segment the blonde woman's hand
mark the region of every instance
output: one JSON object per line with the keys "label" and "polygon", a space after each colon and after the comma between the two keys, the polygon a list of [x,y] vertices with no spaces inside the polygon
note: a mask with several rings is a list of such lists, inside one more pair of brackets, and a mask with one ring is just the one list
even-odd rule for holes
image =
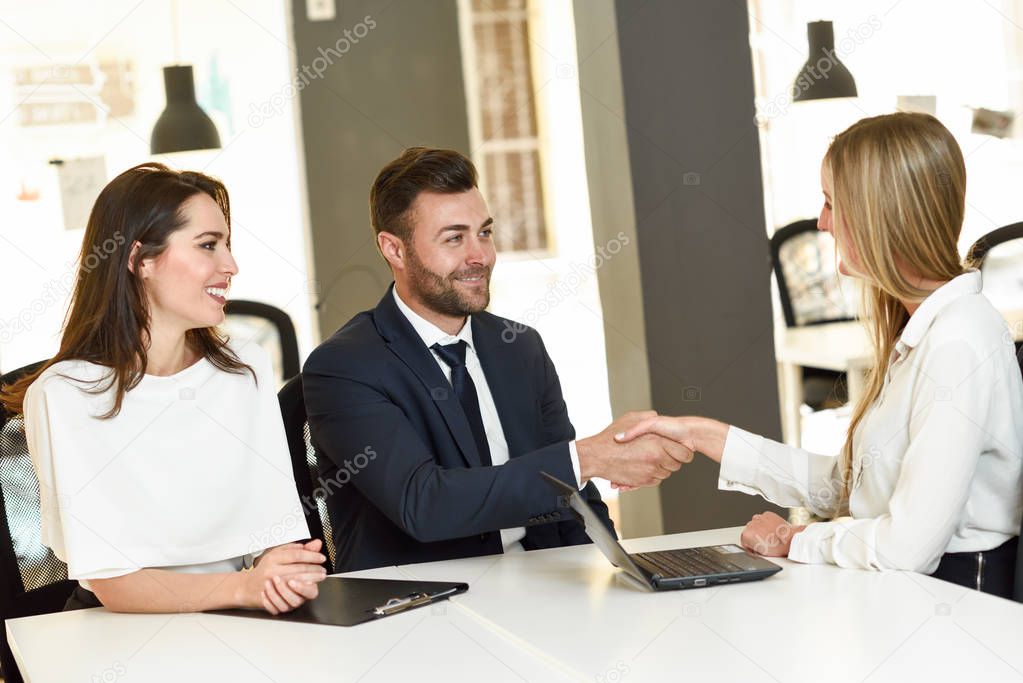
{"label": "blonde woman's hand", "polygon": [[729,425],[719,421],[703,417],[689,416],[672,417],[668,416],[648,416],[615,435],[615,440],[622,444],[652,434],[677,443],[688,458],[679,461],[690,462],[694,453],[698,451],[720,464],[729,429]]}
{"label": "blonde woman's hand", "polygon": [[656,415],[653,411],[627,413],[596,435],[575,441],[581,477],[582,482],[597,477],[632,486],[650,486],[658,484],[680,468],[683,462],[691,459],[691,453],[675,442],[652,434],[642,436],[627,444],[616,442],[614,435],[627,431],[634,425]]}
{"label": "blonde woman's hand", "polygon": [[[649,414],[638,414],[642,417],[614,435],[615,441],[622,444],[650,435],[660,437],[666,449],[676,461],[685,465],[693,460],[696,445],[690,422],[694,418],[662,416]],[[624,492],[634,490],[641,487],[627,485],[613,480],[610,487]]]}
{"label": "blonde woman's hand", "polygon": [[269,549],[258,558],[252,570],[242,573],[243,580],[241,605],[246,608],[263,609],[274,615],[290,611],[317,597],[318,593],[318,583],[326,577],[326,569],[321,565],[327,558],[321,553],[322,541],[315,539],[306,543],[289,543]]}
{"label": "blonde woman's hand", "polygon": [[615,439],[620,443],[626,443],[647,434],[653,434],[677,443],[685,448],[690,454],[690,461],[692,452],[696,450],[693,430],[692,418],[655,415],[641,420],[615,435]]}
{"label": "blonde woman's hand", "polygon": [[763,556],[784,557],[788,555],[793,536],[805,529],[805,525],[801,526],[794,526],[775,513],[769,511],[764,513],[755,515],[742,531],[741,538],[741,545],[749,550]]}

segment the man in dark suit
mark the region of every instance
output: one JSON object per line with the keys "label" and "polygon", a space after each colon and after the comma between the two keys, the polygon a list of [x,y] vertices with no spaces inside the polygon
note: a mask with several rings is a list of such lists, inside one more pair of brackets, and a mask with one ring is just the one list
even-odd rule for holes
{"label": "man in dark suit", "polygon": [[536,330],[487,313],[490,274],[497,258],[492,237],[494,222],[478,189],[476,170],[465,156],[449,150],[411,148],[381,170],[370,193],[370,210],[378,247],[391,268],[395,280],[375,309],[358,314],[312,353],[303,369],[305,404],[334,532],[337,571],[589,543],[582,527],[539,475],[542,470],[577,486],[611,531],[613,526],[591,478],[599,476],[629,486],[656,484],[693,455],[673,442],[650,436],[623,446],[612,437],[649,413],[628,415],[593,437],[576,440],[554,367]]}

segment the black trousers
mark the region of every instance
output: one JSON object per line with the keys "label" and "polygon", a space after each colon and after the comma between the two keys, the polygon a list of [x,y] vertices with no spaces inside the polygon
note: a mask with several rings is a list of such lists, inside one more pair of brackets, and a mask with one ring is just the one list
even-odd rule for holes
{"label": "black trousers", "polygon": [[942,557],[938,567],[930,576],[972,589],[1012,600],[1019,537],[1013,537],[998,547],[989,551],[977,552],[945,553]]}

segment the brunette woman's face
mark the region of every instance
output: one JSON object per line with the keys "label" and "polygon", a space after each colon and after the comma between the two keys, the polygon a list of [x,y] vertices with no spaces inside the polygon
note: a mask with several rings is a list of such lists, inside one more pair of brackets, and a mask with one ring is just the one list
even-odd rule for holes
{"label": "brunette woman's face", "polygon": [[221,209],[213,199],[204,193],[198,193],[187,200],[180,209],[186,219],[185,224],[168,237],[166,249],[157,257],[142,261],[139,270],[145,285],[154,324],[171,325],[183,330],[216,326],[224,321],[224,310],[232,277],[239,272],[229,246],[230,232]]}

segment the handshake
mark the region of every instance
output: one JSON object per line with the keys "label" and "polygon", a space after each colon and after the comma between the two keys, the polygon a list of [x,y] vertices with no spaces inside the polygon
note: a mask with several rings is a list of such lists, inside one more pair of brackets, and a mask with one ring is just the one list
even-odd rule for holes
{"label": "handshake", "polygon": [[656,485],[680,469],[683,464],[692,461],[696,447],[694,425],[702,418],[674,418],[658,416],[655,411],[629,412],[596,435],[576,441],[582,483],[594,477],[605,478],[618,488],[627,489]]}

